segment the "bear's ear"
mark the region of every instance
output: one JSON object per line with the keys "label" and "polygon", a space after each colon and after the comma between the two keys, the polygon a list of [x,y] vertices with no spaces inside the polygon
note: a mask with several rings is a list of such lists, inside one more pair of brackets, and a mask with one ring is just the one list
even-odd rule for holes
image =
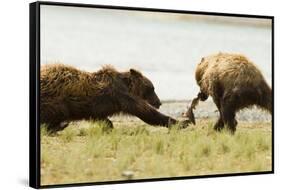
{"label": "bear's ear", "polygon": [[130,69],[130,71],[131,75],[136,76],[141,76],[141,73],[138,71],[134,69]]}
{"label": "bear's ear", "polygon": [[201,63],[204,62],[205,58],[204,57],[201,59]]}

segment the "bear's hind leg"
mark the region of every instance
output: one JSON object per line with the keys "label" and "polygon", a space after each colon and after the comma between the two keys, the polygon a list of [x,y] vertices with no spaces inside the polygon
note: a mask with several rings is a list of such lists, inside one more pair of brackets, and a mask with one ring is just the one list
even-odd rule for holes
{"label": "bear's hind leg", "polygon": [[53,123],[48,125],[47,129],[50,134],[56,134],[58,132],[63,130],[68,126],[69,122],[64,121],[64,122]]}
{"label": "bear's hind leg", "polygon": [[221,113],[222,119],[224,123],[230,131],[232,135],[233,134],[234,134],[236,130],[237,122],[235,118],[235,113],[236,111],[234,103],[231,99],[224,99],[221,103]]}
{"label": "bear's hind leg", "polygon": [[219,131],[219,132],[224,128],[224,124],[223,120],[221,116],[221,113],[220,115],[214,126],[214,130]]}
{"label": "bear's hind leg", "polygon": [[214,130],[219,131],[221,131],[224,127],[224,123],[222,117],[221,106],[221,102],[219,97],[215,96],[214,95],[213,100],[217,107],[219,112],[219,117],[214,126]]}
{"label": "bear's hind leg", "polygon": [[223,92],[222,89],[219,84],[217,84],[214,89],[215,95],[213,96],[213,100],[217,107],[219,112],[219,117],[217,121],[214,126],[214,129],[217,131],[221,131],[224,127],[224,123],[222,118],[221,103],[221,97]]}

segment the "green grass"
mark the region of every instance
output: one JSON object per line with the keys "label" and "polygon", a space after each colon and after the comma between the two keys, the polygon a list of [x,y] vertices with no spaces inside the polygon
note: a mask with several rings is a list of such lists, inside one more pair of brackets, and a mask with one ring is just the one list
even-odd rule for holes
{"label": "green grass", "polygon": [[180,130],[176,125],[170,129],[158,127],[149,126],[138,120],[134,121],[119,120],[114,123],[114,130],[109,130],[105,123],[101,122],[90,122],[82,121],[78,123],[73,123],[64,130],[56,135],[49,135],[45,126],[41,126],[41,179],[42,185],[51,184],[104,181],[131,179],[154,178],[177,176],[189,176],[211,174],[229,173],[259,171],[267,171],[271,170],[271,123],[239,123],[237,131],[235,135],[231,135],[228,131],[215,132],[212,128],[214,121],[204,120],[198,121],[196,126],[191,126],[186,129]]}

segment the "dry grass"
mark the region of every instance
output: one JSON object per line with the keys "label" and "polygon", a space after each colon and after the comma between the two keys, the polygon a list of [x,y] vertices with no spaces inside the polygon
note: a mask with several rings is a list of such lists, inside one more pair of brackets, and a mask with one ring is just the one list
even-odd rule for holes
{"label": "dry grass", "polygon": [[272,162],[271,157],[271,140],[272,136],[271,131],[271,123],[239,123],[237,133],[233,136],[226,131],[219,133],[212,130],[213,120],[204,120],[198,121],[196,126],[192,126],[184,130],[180,130],[175,126],[169,130],[165,128],[149,126],[138,120],[126,120],[119,116],[114,123],[115,127],[111,132],[103,122],[90,122],[82,121],[78,123],[73,123],[63,131],[55,136],[50,136],[43,125],[41,131],[41,185],[85,182],[106,181],[130,179],[157,178],[175,176],[188,176],[225,173],[257,171],[270,171]]}

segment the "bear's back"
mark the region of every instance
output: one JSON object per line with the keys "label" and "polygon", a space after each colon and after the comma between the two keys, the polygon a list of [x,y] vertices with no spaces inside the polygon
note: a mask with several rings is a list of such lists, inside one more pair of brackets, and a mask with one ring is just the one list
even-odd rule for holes
{"label": "bear's back", "polygon": [[[197,65],[196,74],[196,78],[197,82],[200,87],[204,92],[208,92],[212,94],[213,89],[217,88],[217,85],[226,90],[230,90],[238,88],[250,86],[257,87],[265,81],[263,76],[260,70],[249,60],[245,56],[238,54],[222,53],[212,55],[202,58],[201,63]],[[200,79],[200,81],[197,80]]]}
{"label": "bear's back", "polygon": [[90,83],[92,82],[91,78],[91,74],[87,72],[81,71],[73,67],[64,65],[62,64],[47,64],[49,65],[45,65],[41,68],[40,79],[40,91],[41,95],[44,95],[49,97],[62,96],[81,96],[86,95],[93,85]]}

